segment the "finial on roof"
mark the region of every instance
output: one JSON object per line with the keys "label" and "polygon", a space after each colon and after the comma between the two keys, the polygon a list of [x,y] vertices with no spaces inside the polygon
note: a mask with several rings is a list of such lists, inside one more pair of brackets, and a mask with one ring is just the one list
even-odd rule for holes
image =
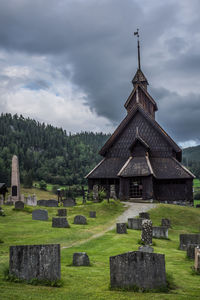
{"label": "finial on roof", "polygon": [[138,27],[136,32],[134,32],[135,37],[136,35],[137,37],[137,43],[138,45],[137,44],[138,48],[138,69],[140,70],[141,69],[140,62],[140,47],[139,34],[139,30]]}

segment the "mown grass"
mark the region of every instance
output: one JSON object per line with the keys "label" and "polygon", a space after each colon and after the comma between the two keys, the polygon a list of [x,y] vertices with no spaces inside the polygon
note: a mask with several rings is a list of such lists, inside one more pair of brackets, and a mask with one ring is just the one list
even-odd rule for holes
{"label": "mown grass", "polygon": [[[192,274],[191,266],[194,262],[186,259],[185,251],[178,250],[180,233],[194,233],[199,232],[200,216],[200,210],[191,207],[182,207],[174,205],[160,205],[155,209],[151,210],[150,214],[154,225],[160,225],[161,218],[171,218],[172,229],[169,229],[169,236],[170,240],[161,240],[157,239],[154,248],[154,252],[165,254],[167,273],[173,276],[175,284],[178,287],[168,293],[140,293],[128,291],[111,291],[109,288],[109,257],[115,255],[129,251],[137,250],[139,246],[138,241],[140,238],[140,231],[128,230],[128,234],[124,235],[119,235],[113,230],[109,231],[100,237],[70,248],[62,248],[61,255],[61,274],[63,283],[63,287],[55,288],[40,286],[33,286],[22,283],[15,283],[3,281],[2,271],[4,266],[8,264],[8,249],[9,245],[50,243],[61,243],[61,246],[68,246],[73,242],[77,242],[105,229],[116,216],[123,210],[119,202],[112,202],[110,205],[105,202],[98,204],[93,204],[68,209],[69,221],[71,225],[71,229],[61,229],[51,228],[51,222],[31,221],[30,214],[21,212],[15,212],[9,207],[5,208],[7,216],[0,219],[1,232],[4,232],[4,243],[0,245],[1,252],[0,279],[1,299],[62,299],[72,300],[93,299],[97,300],[112,299],[163,299],[199,299],[200,289],[199,280],[199,276]],[[71,266],[73,252],[86,251],[90,258],[92,267],[75,267]],[[78,213],[87,214],[91,210],[97,210],[97,219],[89,219],[89,224],[85,226],[73,225],[72,222],[73,216]],[[53,208],[48,208],[50,216],[55,215],[57,209]]]}

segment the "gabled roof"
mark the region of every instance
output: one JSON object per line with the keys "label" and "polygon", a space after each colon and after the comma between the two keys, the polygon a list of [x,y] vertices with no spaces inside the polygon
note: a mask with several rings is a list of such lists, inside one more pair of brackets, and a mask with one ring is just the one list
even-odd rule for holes
{"label": "gabled roof", "polygon": [[149,121],[152,126],[165,138],[167,142],[171,145],[175,152],[180,152],[180,154],[182,150],[180,148],[162,128],[160,125],[145,112],[139,103],[138,103],[123,120],[111,136],[107,141],[99,152],[100,155],[104,156],[106,152],[113,144],[119,136],[123,131],[128,124],[132,119],[135,114],[139,111],[145,118],[145,119]]}
{"label": "gabled roof", "polygon": [[152,171],[152,170],[149,166],[149,164],[146,156],[140,157],[133,157],[131,156],[124,165],[121,169],[117,175],[122,177],[126,177],[143,176],[148,176],[153,174]]}
{"label": "gabled roof", "polygon": [[129,148],[131,152],[132,150],[138,141],[139,142],[146,148],[149,149],[150,148],[148,144],[147,144],[138,134]]}
{"label": "gabled roof", "polygon": [[140,82],[147,82],[145,83],[149,84],[145,76],[141,70],[142,69],[138,68],[134,77],[132,81],[133,84]]}
{"label": "gabled roof", "polygon": [[124,106],[126,109],[128,105],[131,100],[136,92],[137,89],[140,88],[151,102],[154,106],[155,107],[155,111],[159,110],[158,109],[157,105],[155,101],[147,91],[148,90],[145,90],[143,86],[141,85],[143,84],[138,84],[140,83],[136,84],[133,90],[126,101],[124,105]]}

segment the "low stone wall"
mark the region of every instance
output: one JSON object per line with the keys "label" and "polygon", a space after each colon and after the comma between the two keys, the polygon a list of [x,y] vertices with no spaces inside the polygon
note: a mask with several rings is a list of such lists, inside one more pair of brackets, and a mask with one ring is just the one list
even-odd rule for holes
{"label": "low stone wall", "polygon": [[110,257],[110,283],[112,288],[125,288],[130,289],[136,286],[140,288],[148,289],[152,289],[161,287],[166,286],[165,258],[163,254],[150,253],[137,251],[134,251],[115,256]]}

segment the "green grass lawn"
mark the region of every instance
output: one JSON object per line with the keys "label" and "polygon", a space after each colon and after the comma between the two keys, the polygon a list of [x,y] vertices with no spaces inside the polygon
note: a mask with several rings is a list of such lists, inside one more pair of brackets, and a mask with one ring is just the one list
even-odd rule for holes
{"label": "green grass lawn", "polygon": [[[163,240],[155,239],[154,252],[165,254],[167,272],[173,276],[177,288],[167,293],[138,293],[123,291],[109,291],[109,257],[129,251],[137,250],[141,232],[133,230],[128,230],[128,235],[122,235],[116,234],[114,230],[106,232],[103,236],[91,240],[79,245],[74,243],[87,239],[94,234],[102,231],[111,225],[114,220],[123,210],[122,203],[112,201],[110,205],[105,202],[98,204],[89,204],[85,206],[80,205],[68,209],[68,218],[71,228],[67,229],[51,228],[51,217],[56,215],[56,208],[48,208],[50,219],[48,222],[32,221],[30,213],[13,211],[11,207],[4,207],[7,216],[0,218],[1,239],[5,241],[0,246],[0,299],[32,299],[36,300],[57,299],[77,300],[88,299],[94,300],[115,299],[119,300],[124,299],[191,299],[200,299],[200,276],[192,275],[191,268],[193,261],[186,259],[186,252],[178,250],[179,238],[179,233],[195,233],[199,232],[200,217],[200,210],[190,207],[184,207],[173,205],[160,205],[155,209],[151,210],[150,214],[154,225],[160,225],[161,219],[165,217],[170,218],[172,223],[172,229],[169,230],[169,240]],[[61,253],[61,275],[64,285],[60,288],[55,288],[39,286],[33,286],[25,284],[8,282],[4,281],[2,273],[5,266],[8,266],[8,250],[10,245],[33,244],[40,244],[42,243],[60,243],[61,247],[66,246],[75,245],[70,248],[62,248]],[[88,253],[92,265],[89,267],[75,267],[71,266],[73,252],[84,251]],[[87,217],[90,210],[97,210],[97,219],[88,219],[88,225],[76,225],[72,224],[74,215],[81,213]]]}

